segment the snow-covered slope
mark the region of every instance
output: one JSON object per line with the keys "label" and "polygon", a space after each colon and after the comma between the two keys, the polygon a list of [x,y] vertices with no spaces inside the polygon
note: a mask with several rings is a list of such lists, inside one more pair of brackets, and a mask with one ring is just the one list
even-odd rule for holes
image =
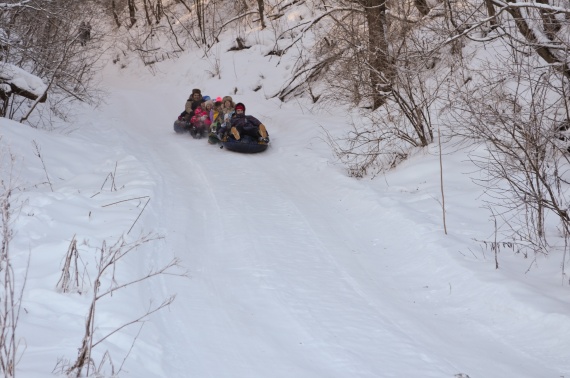
{"label": "snow-covered slope", "polygon": [[[178,60],[159,63],[155,77],[134,62],[123,69],[111,63],[102,75],[109,94],[100,109],[84,109],[73,133],[48,133],[4,120],[0,124],[2,151],[9,149],[17,156],[15,170],[22,189],[16,198],[24,205],[13,227],[16,232],[11,248],[21,286],[28,256],[30,262],[18,332],[27,348],[20,348],[19,377],[48,376],[60,358],[73,361],[82,338],[92,288],[86,283],[82,295],[56,292],[64,256],[75,234],[86,282],[92,279],[97,247],[115,242],[123,233],[132,242],[143,232],[157,233],[164,238],[145,244],[118,266],[114,277],[119,284],[161,267],[177,256],[188,272],[188,277],[164,275],[121,290],[99,302],[96,318],[95,340],[136,318],[171,294],[178,296],[172,305],[150,316],[140,332],[136,324],[115,334],[93,350],[97,366],[107,349],[121,377],[264,377],[386,377],[557,378],[570,374],[568,288],[560,284],[560,256],[540,257],[527,273],[531,260],[504,250],[499,254],[500,270],[495,270],[494,255],[479,241],[492,240],[492,228],[479,201],[480,190],[470,182],[467,172],[473,171],[462,152],[448,152],[443,158],[448,234],[443,233],[438,146],[420,151],[396,170],[374,179],[349,179],[325,142],[323,128],[337,135],[351,122],[345,109],[318,110],[303,100],[286,103],[268,97],[278,88],[288,64],[262,56],[268,47],[261,44],[239,52],[220,51],[220,78],[209,75],[212,63],[197,53],[189,53]],[[195,86],[211,97],[231,95],[268,126],[272,142],[267,152],[255,155],[236,154],[173,132],[172,124]],[[109,363],[101,370],[111,376]]]}

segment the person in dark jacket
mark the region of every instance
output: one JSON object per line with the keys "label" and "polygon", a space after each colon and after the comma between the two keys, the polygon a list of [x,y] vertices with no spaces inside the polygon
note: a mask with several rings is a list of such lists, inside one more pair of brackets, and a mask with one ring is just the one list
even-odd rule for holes
{"label": "person in dark jacket", "polygon": [[230,133],[234,139],[239,140],[246,135],[261,143],[268,143],[269,141],[268,134],[265,126],[256,118],[250,115],[245,115],[245,106],[242,102],[235,105],[235,112],[231,119],[231,126]]}

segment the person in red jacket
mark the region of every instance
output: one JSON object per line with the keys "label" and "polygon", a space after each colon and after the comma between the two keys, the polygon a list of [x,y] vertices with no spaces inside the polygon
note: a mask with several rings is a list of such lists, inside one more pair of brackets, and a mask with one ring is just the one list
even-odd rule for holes
{"label": "person in red jacket", "polygon": [[194,110],[194,114],[189,122],[191,123],[190,134],[194,137],[202,136],[207,133],[211,124],[210,118],[208,113],[203,109],[204,103],[203,103]]}

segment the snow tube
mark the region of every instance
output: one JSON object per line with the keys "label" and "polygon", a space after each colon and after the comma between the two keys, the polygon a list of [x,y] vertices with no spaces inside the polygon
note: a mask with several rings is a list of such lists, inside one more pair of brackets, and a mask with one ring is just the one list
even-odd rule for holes
{"label": "snow tube", "polygon": [[222,146],[227,149],[231,151],[245,153],[257,153],[265,151],[268,147],[269,143],[260,143],[251,138],[244,136],[240,141],[236,140],[232,138],[228,138],[226,141],[222,141]]}
{"label": "snow tube", "polygon": [[189,123],[185,121],[176,120],[174,123],[174,131],[177,133],[184,133],[189,131]]}

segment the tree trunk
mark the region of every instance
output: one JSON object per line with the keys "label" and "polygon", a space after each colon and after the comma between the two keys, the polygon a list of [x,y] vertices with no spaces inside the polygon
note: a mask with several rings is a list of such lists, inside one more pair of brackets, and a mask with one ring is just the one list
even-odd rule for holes
{"label": "tree trunk", "polygon": [[497,22],[495,18],[494,18],[496,16],[496,12],[494,6],[492,2],[492,0],[485,0],[485,3],[487,8],[487,12],[489,16],[489,17],[493,17],[489,22],[492,28],[497,26]]}
{"label": "tree trunk", "polygon": [[4,101],[3,102],[1,107],[0,108],[0,117],[5,117],[7,112],[8,107],[10,98],[10,95],[2,91],[0,91],[0,100]]}
{"label": "tree trunk", "polygon": [[264,1],[262,0],[257,0],[258,7],[260,19],[261,27],[263,30],[266,27],[264,19]]}
{"label": "tree trunk", "polygon": [[157,0],[156,7],[156,14],[155,12],[156,24],[158,25],[164,12],[164,8],[163,5],[162,0]]}
{"label": "tree trunk", "polygon": [[152,24],[150,19],[149,8],[149,6],[152,10],[152,3],[150,4],[147,3],[151,0],[143,0],[145,15],[147,21],[147,25],[151,26],[150,25]]}
{"label": "tree trunk", "polygon": [[385,103],[387,95],[390,90],[390,84],[389,80],[392,75],[392,68],[389,61],[388,48],[388,44],[385,33],[386,16],[386,7],[385,0],[365,0],[361,3],[364,7],[368,28],[368,61],[370,68],[370,82],[372,89],[373,109],[376,109]]}
{"label": "tree trunk", "polygon": [[128,5],[130,20],[130,27],[134,26],[137,20],[136,19],[136,11],[135,0],[128,0]]}
{"label": "tree trunk", "polygon": [[113,0],[111,1],[111,5],[113,16],[113,17],[118,28],[122,27],[121,26],[121,24],[119,20],[118,13],[117,15],[115,0]]}
{"label": "tree trunk", "polygon": [[206,42],[205,32],[204,11],[204,4],[203,0],[196,0],[196,7],[198,22],[198,24],[200,32],[200,38],[202,43],[205,44]]}
{"label": "tree trunk", "polygon": [[[552,11],[541,9],[541,16],[543,23],[543,29],[547,37],[553,42],[556,38],[556,33],[561,30],[561,25],[559,21],[555,17],[555,13]],[[543,4],[549,5],[549,0],[538,0],[535,2]]]}

